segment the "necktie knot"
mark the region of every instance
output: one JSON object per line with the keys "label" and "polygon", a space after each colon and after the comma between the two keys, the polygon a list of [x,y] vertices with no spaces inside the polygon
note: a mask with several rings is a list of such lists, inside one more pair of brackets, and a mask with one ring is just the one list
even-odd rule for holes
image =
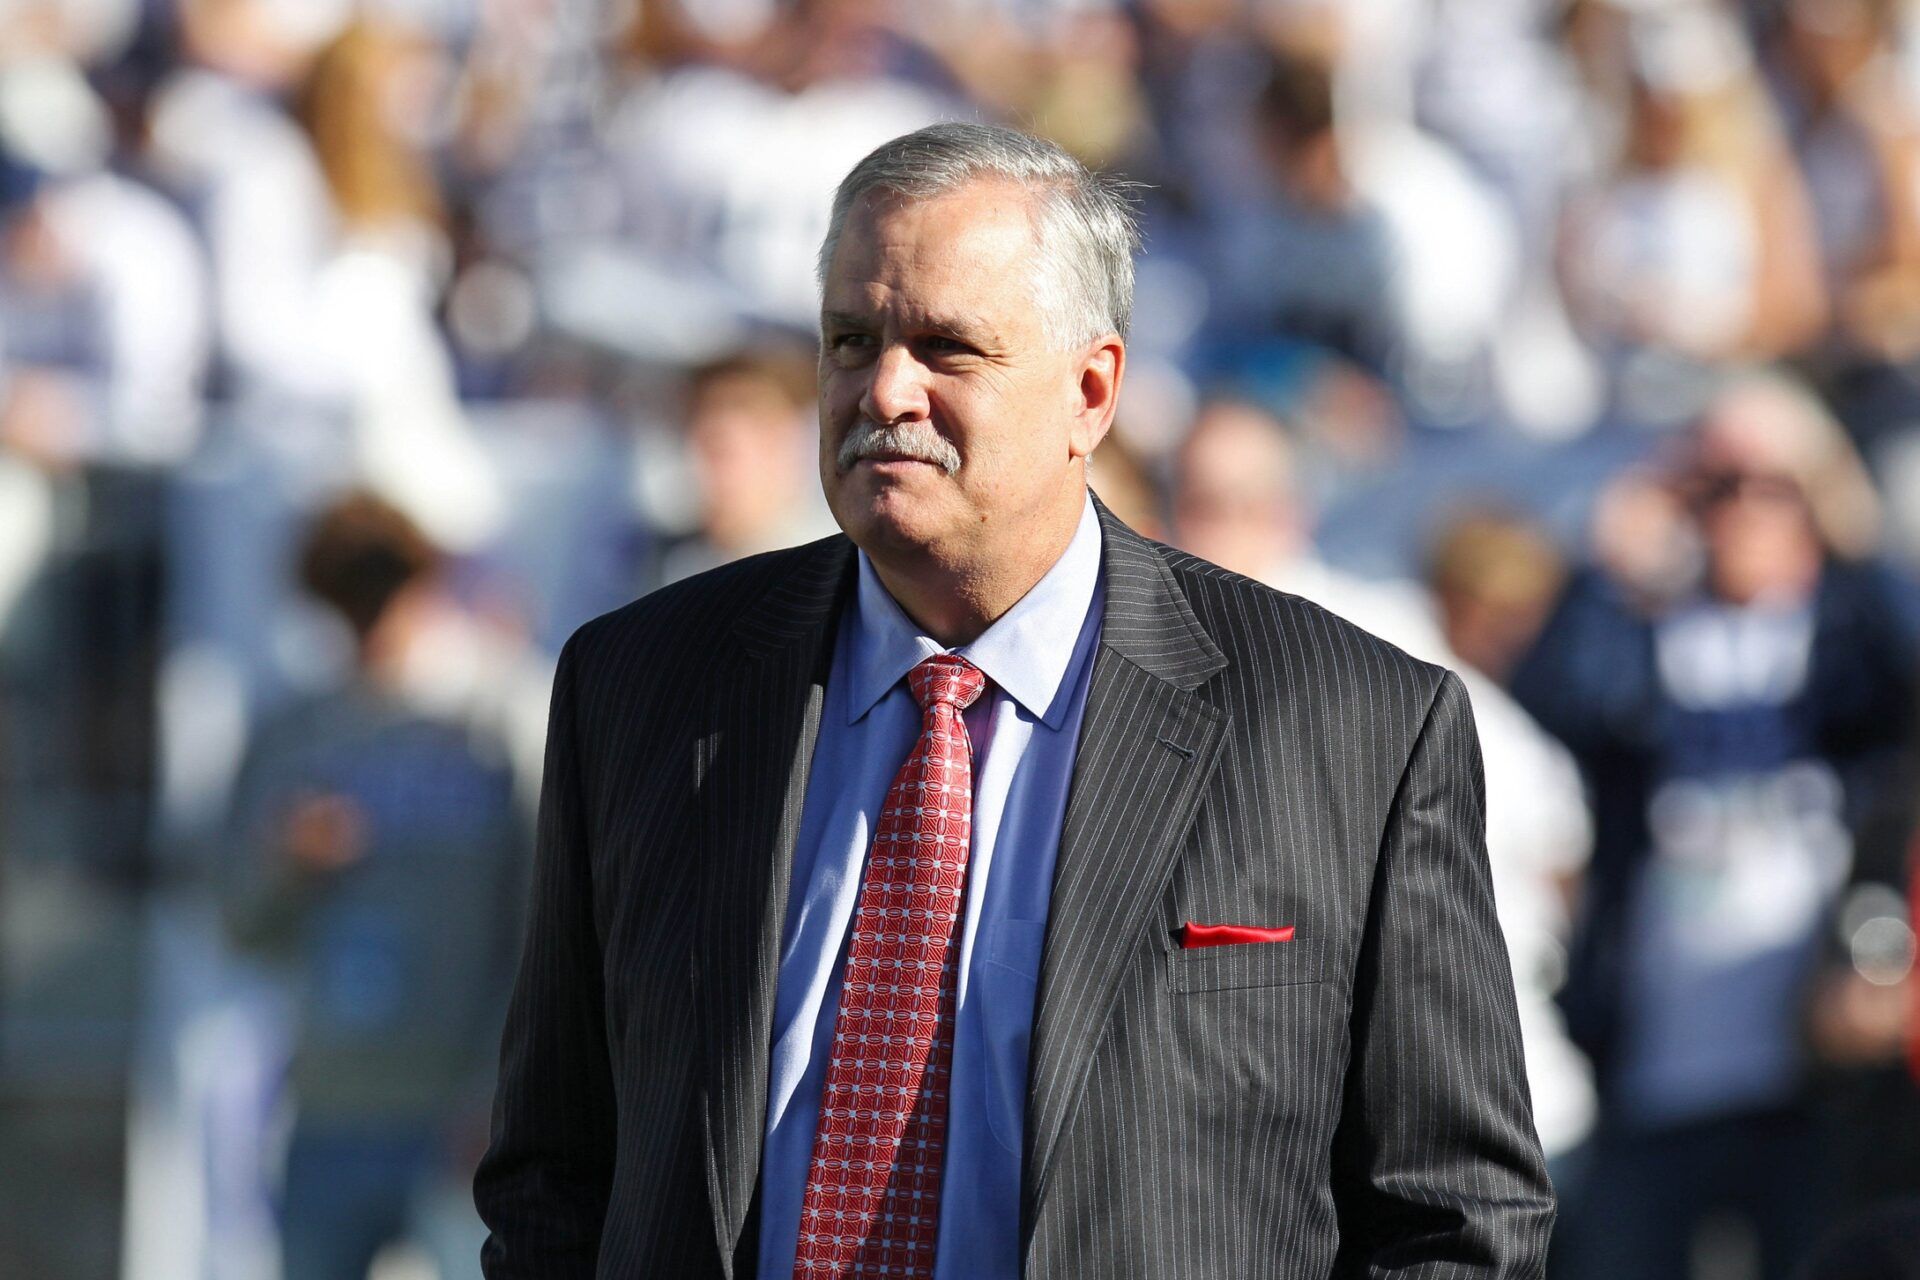
{"label": "necktie knot", "polygon": [[913,695],[923,710],[930,710],[937,705],[948,705],[962,711],[979,698],[987,683],[985,674],[967,660],[954,654],[938,654],[923,660],[908,673],[908,682]]}

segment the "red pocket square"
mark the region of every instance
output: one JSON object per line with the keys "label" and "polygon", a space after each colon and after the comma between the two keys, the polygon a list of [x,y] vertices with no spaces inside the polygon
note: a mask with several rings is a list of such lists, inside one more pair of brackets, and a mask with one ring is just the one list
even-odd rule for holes
{"label": "red pocket square", "polygon": [[1180,930],[1180,942],[1183,949],[1190,949],[1231,944],[1277,942],[1291,942],[1295,931],[1291,925],[1274,928],[1265,928],[1219,924],[1204,924],[1188,922]]}

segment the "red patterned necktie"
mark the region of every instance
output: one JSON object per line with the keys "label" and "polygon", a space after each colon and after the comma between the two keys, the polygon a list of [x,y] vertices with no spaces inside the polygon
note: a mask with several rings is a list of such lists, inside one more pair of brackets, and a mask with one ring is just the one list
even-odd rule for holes
{"label": "red patterned necktie", "polygon": [[937,1242],[958,970],[957,924],[962,908],[971,829],[971,749],[961,712],[982,694],[987,679],[963,658],[943,653],[924,660],[907,674],[910,688],[923,710],[922,731],[885,797],[876,826],[847,955],[837,1017],[803,1201],[794,1280],[848,1277],[931,1278]]}

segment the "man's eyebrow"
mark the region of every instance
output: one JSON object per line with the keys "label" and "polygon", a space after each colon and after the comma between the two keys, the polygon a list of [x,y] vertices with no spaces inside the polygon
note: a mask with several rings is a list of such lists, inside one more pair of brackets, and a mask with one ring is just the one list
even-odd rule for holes
{"label": "man's eyebrow", "polygon": [[[995,335],[989,330],[966,319],[930,316],[920,319],[915,327],[985,348],[996,345]],[[835,310],[826,310],[821,313],[821,328],[862,330],[872,328],[874,323],[871,317],[857,313]]]}
{"label": "man's eyebrow", "polygon": [[924,327],[936,333],[962,341],[970,345],[985,348],[997,345],[995,336],[991,330],[964,319],[935,317],[928,317],[924,322]]}

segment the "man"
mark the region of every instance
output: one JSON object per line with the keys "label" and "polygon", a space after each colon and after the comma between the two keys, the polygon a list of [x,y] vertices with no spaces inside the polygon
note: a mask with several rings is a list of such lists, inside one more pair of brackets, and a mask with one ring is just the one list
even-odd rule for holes
{"label": "man", "polygon": [[1526,1101],[1512,991],[1488,888],[1477,745],[1460,683],[1306,604],[1137,537],[1087,496],[1085,462],[1109,427],[1124,374],[1134,235],[1122,196],[1053,147],[1005,130],[945,124],[894,140],[857,165],[838,191],[822,256],[821,471],[830,507],[846,535],[702,574],[586,626],[567,644],[557,677],[531,931],[504,1047],[493,1144],[477,1181],[491,1277],[1105,1276],[1538,1276],[1552,1209]]}

